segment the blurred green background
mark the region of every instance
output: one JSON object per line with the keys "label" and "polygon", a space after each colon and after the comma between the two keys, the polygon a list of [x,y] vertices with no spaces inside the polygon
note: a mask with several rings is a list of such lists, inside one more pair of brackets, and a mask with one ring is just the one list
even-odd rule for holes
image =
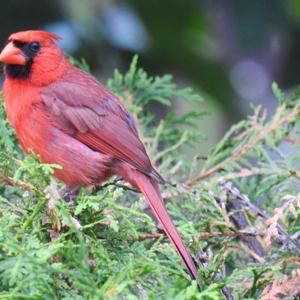
{"label": "blurred green background", "polygon": [[[134,52],[140,55],[140,63],[150,74],[172,73],[178,86],[192,86],[202,94],[206,102],[201,106],[211,114],[199,122],[199,129],[207,135],[207,140],[199,154],[205,153],[207,148],[215,143],[231,123],[241,119],[249,111],[250,103],[262,104],[272,111],[275,101],[271,91],[271,82],[276,81],[283,89],[290,89],[300,81],[300,61],[298,57],[298,44],[300,47],[300,0],[255,0],[249,1],[227,0],[153,0],[149,1],[133,0],[124,1],[102,0],[25,0],[11,0],[1,2],[0,20],[0,40],[4,44],[7,37],[13,32],[30,29],[46,29],[59,35],[64,39],[59,43],[65,51],[78,58],[84,57],[99,80],[105,83],[115,67],[125,72]],[[177,98],[172,109],[183,112],[187,109]],[[159,105],[152,108],[160,118],[165,113]]]}

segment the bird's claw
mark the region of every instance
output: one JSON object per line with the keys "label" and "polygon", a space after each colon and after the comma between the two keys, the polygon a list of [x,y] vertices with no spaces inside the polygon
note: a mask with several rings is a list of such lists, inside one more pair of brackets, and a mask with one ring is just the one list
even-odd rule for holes
{"label": "bird's claw", "polygon": [[65,187],[60,190],[60,194],[61,196],[64,200],[69,206],[74,206],[75,204],[75,200],[79,192],[79,188],[75,188]]}

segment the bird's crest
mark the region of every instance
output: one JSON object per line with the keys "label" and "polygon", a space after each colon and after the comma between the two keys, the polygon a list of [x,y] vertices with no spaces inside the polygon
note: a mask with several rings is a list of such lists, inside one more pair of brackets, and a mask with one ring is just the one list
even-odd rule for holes
{"label": "bird's crest", "polygon": [[15,33],[10,36],[8,40],[18,40],[24,42],[41,41],[41,42],[61,40],[62,39],[58,36],[52,33],[46,31],[38,30],[29,30],[27,31],[23,31]]}

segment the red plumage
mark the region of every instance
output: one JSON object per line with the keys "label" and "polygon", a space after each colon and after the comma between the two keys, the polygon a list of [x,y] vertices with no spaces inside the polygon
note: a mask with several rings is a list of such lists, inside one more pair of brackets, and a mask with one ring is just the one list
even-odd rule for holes
{"label": "red plumage", "polygon": [[193,261],[174,225],[163,203],[158,184],[162,179],[152,165],[143,144],[139,138],[134,119],[118,98],[104,87],[93,77],[70,64],[68,60],[54,42],[58,37],[52,34],[41,31],[27,31],[14,34],[9,38],[9,42],[0,55],[0,61],[5,63],[5,79],[3,89],[4,99],[8,118],[15,129],[19,140],[26,153],[31,149],[40,156],[43,162],[61,164],[62,170],[55,170],[55,176],[72,188],[102,183],[113,175],[119,175],[143,193],[155,215],[183,260],[193,279],[198,277],[197,271]]}

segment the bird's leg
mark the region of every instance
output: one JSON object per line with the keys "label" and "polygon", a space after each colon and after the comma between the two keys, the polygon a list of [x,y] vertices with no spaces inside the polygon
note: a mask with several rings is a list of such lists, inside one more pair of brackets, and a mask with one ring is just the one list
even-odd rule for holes
{"label": "bird's leg", "polygon": [[[75,187],[65,187],[58,191],[56,181],[52,180],[49,186],[45,190],[46,196],[49,200],[48,205],[48,215],[51,220],[52,224],[52,228],[49,232],[52,240],[56,240],[62,227],[66,227],[67,225],[64,220],[60,220],[58,212],[56,206],[57,201],[62,198],[70,205],[74,205],[74,200],[78,194],[79,190],[79,187],[73,188]],[[79,230],[82,227],[79,221],[75,217],[71,216],[71,220],[74,226],[76,226]]]}
{"label": "bird's leg", "polygon": [[76,186],[77,187],[72,187],[66,186],[62,188],[59,193],[60,193],[60,195],[65,201],[67,203],[71,206],[73,206],[75,203],[75,199],[79,193],[80,187]]}
{"label": "bird's leg", "polygon": [[57,185],[56,181],[52,180],[51,179],[50,185],[46,187],[44,191],[48,200],[48,208],[49,212],[53,212],[56,206],[56,203],[57,201],[60,197],[57,187]]}

